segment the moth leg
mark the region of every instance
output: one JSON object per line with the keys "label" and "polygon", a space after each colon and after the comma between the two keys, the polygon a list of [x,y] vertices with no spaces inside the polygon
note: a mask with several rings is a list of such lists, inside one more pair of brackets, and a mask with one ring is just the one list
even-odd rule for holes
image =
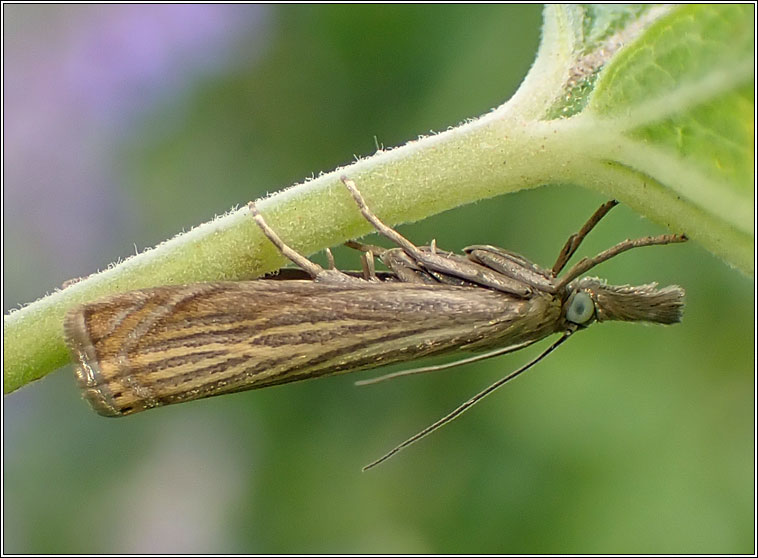
{"label": "moth leg", "polygon": [[344,243],[345,246],[361,251],[361,262],[364,279],[374,281],[378,280],[375,267],[375,258],[383,258],[384,254],[386,254],[388,250],[385,248],[373,245],[366,244],[351,240]]}
{"label": "moth leg", "polygon": [[364,199],[358,190],[354,182],[346,177],[342,175],[341,180],[347,188],[356,202],[363,216],[373,225],[377,232],[392,241],[403,249],[408,254],[418,260],[423,259],[423,254],[416,246],[393,229],[384,224],[368,207]]}
{"label": "moth leg", "polygon": [[[532,292],[531,288],[520,281],[505,276],[485,267],[460,257],[456,259],[449,255],[440,254],[435,244],[425,250],[417,247],[393,229],[384,224],[371,211],[353,181],[344,176],[341,179],[357,203],[362,214],[374,227],[379,233],[396,243],[404,253],[424,270],[420,279],[425,282],[428,278],[441,280],[445,282],[444,277],[460,280],[482,286],[490,287],[522,297],[531,296]],[[396,270],[399,279],[406,281],[400,275]],[[382,257],[383,262],[387,263],[386,258]]]}
{"label": "moth leg", "polygon": [[576,251],[583,240],[598,223],[614,206],[619,202],[615,200],[610,200],[599,207],[584,225],[579,232],[571,235],[568,239],[560,252],[556,261],[552,268],[552,273],[553,277],[557,276]]}
{"label": "moth leg", "polygon": [[326,272],[321,266],[311,261],[286,245],[271,227],[267,224],[255,205],[254,202],[249,202],[248,207],[253,217],[265,236],[277,247],[282,254],[305,271],[315,279],[317,276],[322,275]]}
{"label": "moth leg", "polygon": [[[352,240],[345,243],[345,246],[364,252],[362,257],[368,254],[377,258],[393,272],[397,279],[403,282],[426,284],[435,284],[440,282],[418,265],[418,261],[408,254],[401,248],[395,248],[389,249],[373,245],[365,244]],[[366,276],[366,269],[364,265],[364,279]]]}
{"label": "moth leg", "polygon": [[487,359],[519,350],[537,342],[540,339],[534,339],[485,353],[439,365],[435,365],[409,369],[387,374],[381,376],[355,382],[355,386],[362,386],[374,384],[387,380],[399,377],[443,370]]}
{"label": "moth leg", "polygon": [[331,270],[336,270],[336,265],[334,257],[330,249],[326,247],[325,251],[328,263],[328,269]]}
{"label": "moth leg", "polygon": [[664,235],[644,237],[637,239],[627,239],[604,251],[591,258],[583,258],[567,271],[565,275],[556,283],[556,292],[580,275],[599,264],[612,258],[630,249],[645,246],[664,245],[674,243],[686,242],[689,238],[684,234],[664,234]]}
{"label": "moth leg", "polygon": [[439,284],[440,281],[401,248],[395,248],[386,251],[380,258],[383,263],[391,270],[400,281],[409,283],[428,284]]}
{"label": "moth leg", "polygon": [[377,279],[375,267],[374,255],[372,251],[368,250],[361,255],[361,261],[363,273],[363,279],[370,281],[376,281]]}
{"label": "moth leg", "polygon": [[379,246],[366,244],[352,240],[344,243],[345,246],[365,253],[370,252],[377,257],[381,257],[388,249]]}

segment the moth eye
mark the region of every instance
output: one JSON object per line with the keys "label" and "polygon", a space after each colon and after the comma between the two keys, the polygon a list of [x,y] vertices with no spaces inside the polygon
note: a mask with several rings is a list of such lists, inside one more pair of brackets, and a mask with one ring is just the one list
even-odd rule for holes
{"label": "moth eye", "polygon": [[580,291],[573,294],[570,299],[568,304],[568,308],[566,312],[566,319],[571,322],[581,325],[587,323],[593,316],[595,312],[594,302],[587,292]]}

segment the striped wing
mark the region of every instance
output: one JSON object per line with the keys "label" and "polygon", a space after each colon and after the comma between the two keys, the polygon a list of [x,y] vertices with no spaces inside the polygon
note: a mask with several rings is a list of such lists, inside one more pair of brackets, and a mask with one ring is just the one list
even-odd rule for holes
{"label": "striped wing", "polygon": [[561,305],[548,295],[537,294],[528,300],[481,288],[371,282],[340,284],[298,281],[256,281],[168,286],[129,292],[80,306],[65,316],[65,335],[76,362],[76,377],[92,407],[102,415],[121,416],[157,406],[343,372],[365,369],[447,352],[457,348],[478,349],[544,337],[556,330]]}

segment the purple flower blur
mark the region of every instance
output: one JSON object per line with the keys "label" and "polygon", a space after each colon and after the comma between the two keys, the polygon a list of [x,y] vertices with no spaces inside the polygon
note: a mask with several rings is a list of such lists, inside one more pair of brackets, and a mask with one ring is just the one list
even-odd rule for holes
{"label": "purple flower blur", "polygon": [[[4,68],[4,185],[6,250],[14,268],[5,270],[12,301],[37,298],[41,288],[54,288],[61,278],[45,279],[49,269],[72,276],[106,263],[97,254],[128,227],[129,199],[120,199],[118,162],[113,159],[119,143],[159,105],[179,97],[199,79],[213,73],[228,72],[245,57],[255,56],[260,49],[239,49],[240,40],[264,36],[268,10],[265,6],[241,5],[8,5],[4,6],[5,45]],[[26,292],[30,274],[39,281],[27,292],[16,293],[16,288]]]}

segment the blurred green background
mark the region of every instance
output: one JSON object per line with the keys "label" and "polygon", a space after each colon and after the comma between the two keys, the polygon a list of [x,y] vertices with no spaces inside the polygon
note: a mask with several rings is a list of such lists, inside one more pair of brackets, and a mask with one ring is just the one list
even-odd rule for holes
{"label": "blurred green background", "polygon": [[[119,420],[101,419],[80,398],[69,366],[3,399],[4,553],[679,553],[754,553],[754,283],[692,243],[633,252],[602,265],[596,272],[613,283],[678,283],[688,291],[684,322],[672,328],[619,323],[596,325],[460,419],[367,474],[360,468],[537,353],[542,347],[459,369],[359,389],[352,382],[373,373],[322,379],[170,407]],[[507,100],[529,68],[539,42],[541,6],[489,6],[5,5],[4,311],[37,298],[72,277],[85,275],[249,200],[368,154],[481,114]],[[453,210],[399,230],[420,245],[434,237],[445,250],[482,242],[505,246],[549,267],[564,242],[604,199],[575,185],[551,185]],[[622,239],[663,231],[621,206],[587,239],[581,253],[594,253]],[[335,254],[344,268],[357,267],[356,255],[342,249]]]}

